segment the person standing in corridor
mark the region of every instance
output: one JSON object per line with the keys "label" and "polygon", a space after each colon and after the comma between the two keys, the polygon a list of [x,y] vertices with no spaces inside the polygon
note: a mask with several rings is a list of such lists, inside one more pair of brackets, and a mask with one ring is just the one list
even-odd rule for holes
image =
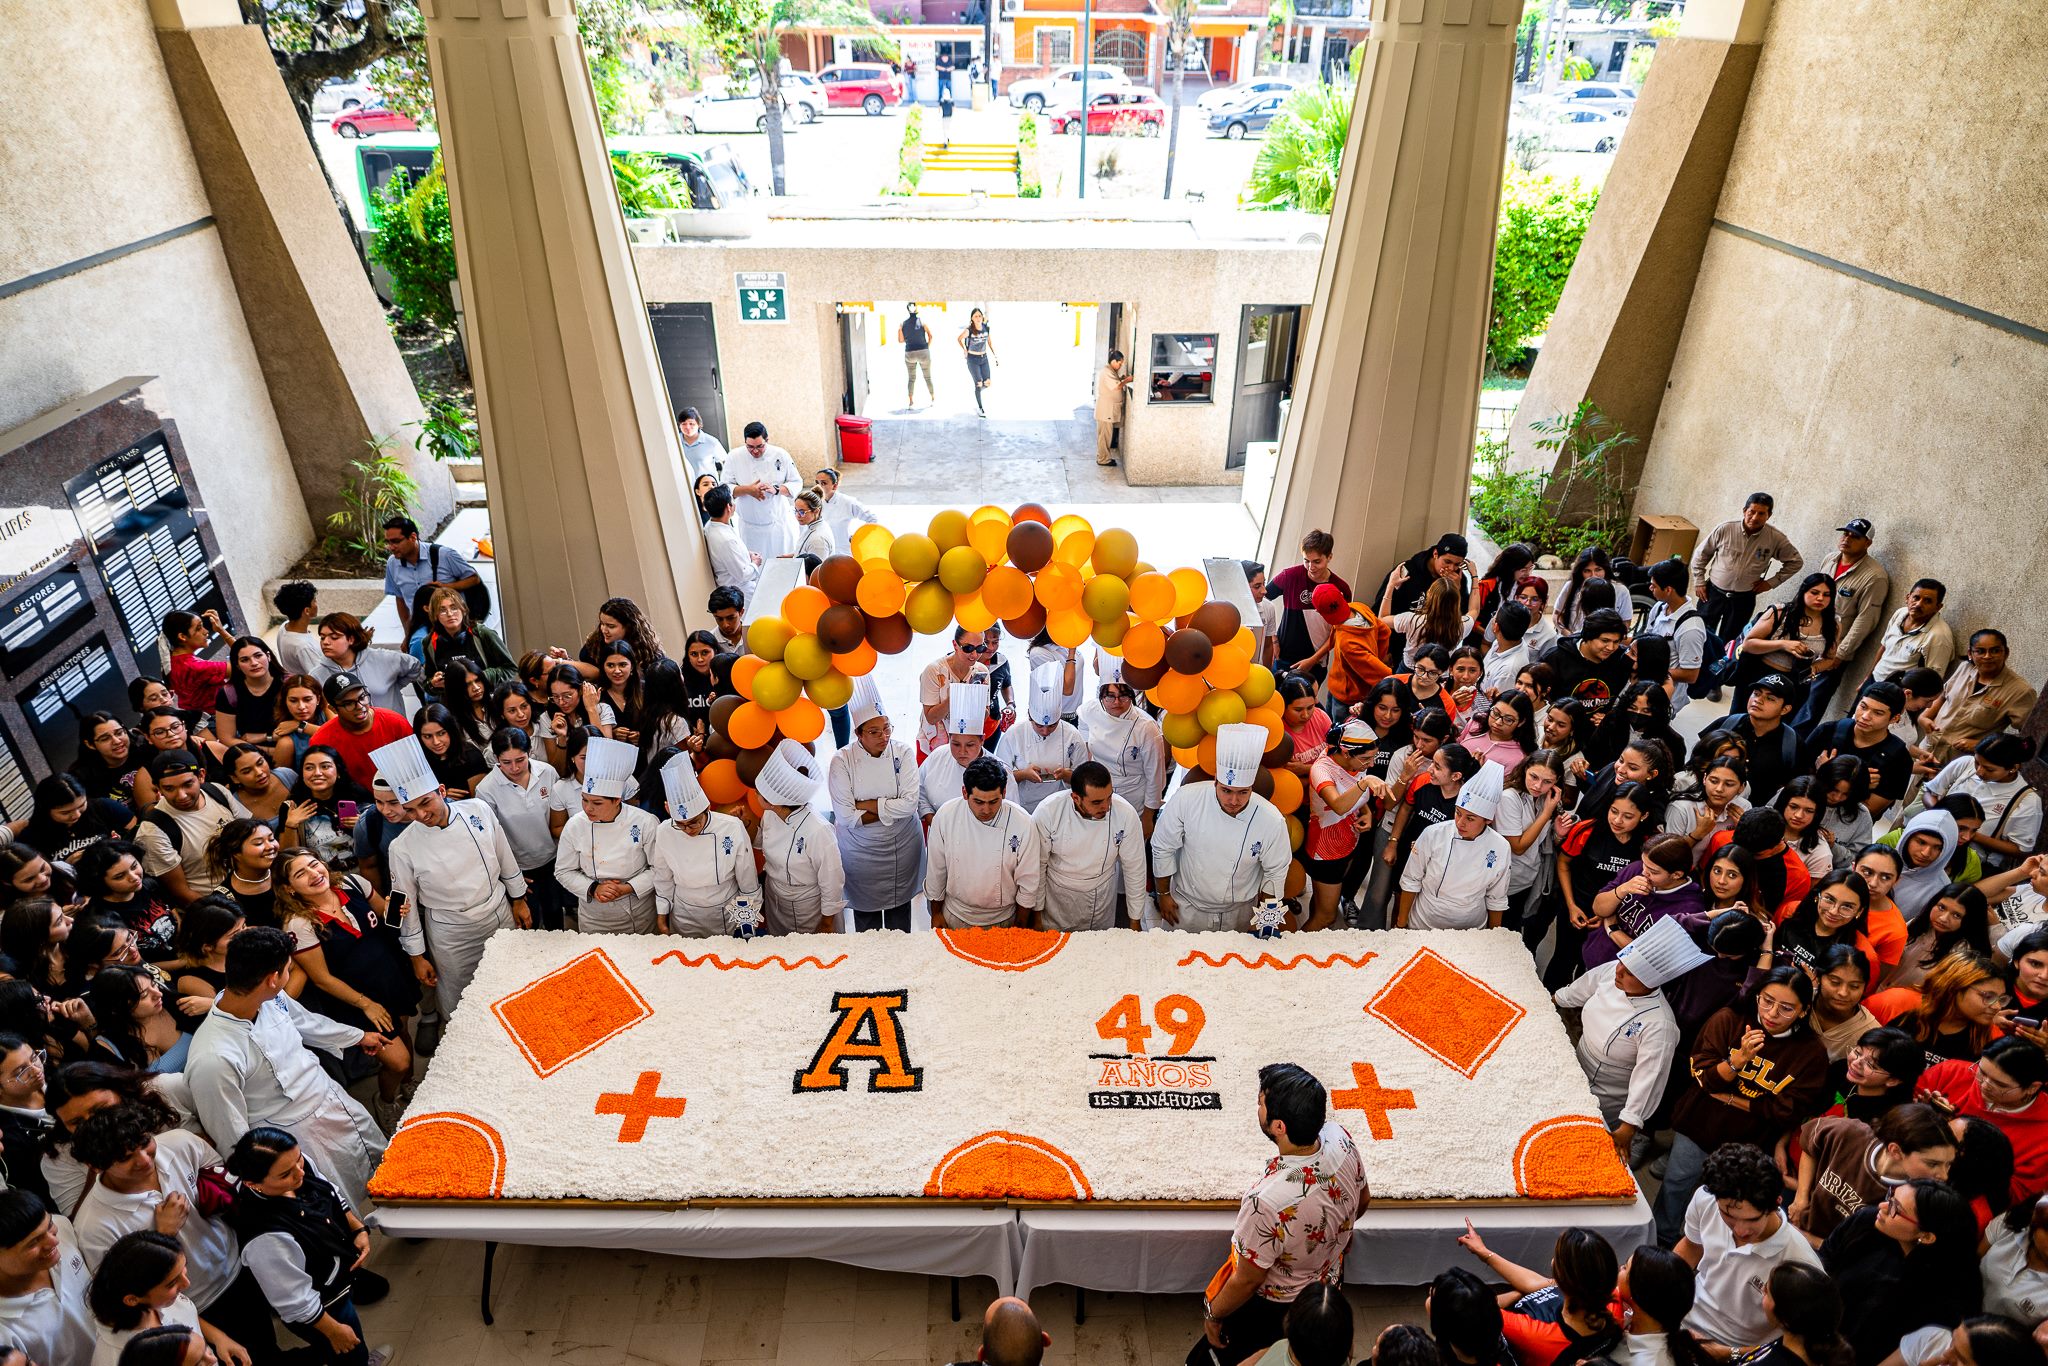
{"label": "person standing in corridor", "polygon": [[950,146],[950,129],[955,100],[950,77],[950,71],[942,67],[940,73],[940,83],[938,91],[938,98],[941,120],[941,147]]}
{"label": "person standing in corridor", "polygon": [[1108,352],[1107,362],[1096,381],[1095,412],[1097,439],[1096,464],[1105,467],[1115,466],[1118,462],[1110,453],[1117,427],[1124,421],[1127,392],[1134,378],[1126,372],[1124,352],[1114,349]]}
{"label": "person standing in corridor", "polygon": [[931,334],[918,316],[916,304],[906,305],[906,315],[898,330],[898,339],[905,348],[907,384],[907,407],[915,409],[915,385],[921,370],[927,387],[928,397],[935,403],[936,396],[932,378],[930,352]]}
{"label": "person standing in corridor", "polygon": [[959,334],[957,340],[963,352],[974,386],[974,396],[979,416],[986,417],[982,392],[991,382],[991,365],[1000,363],[992,347],[992,334],[984,311],[978,307],[971,311],[969,323]]}

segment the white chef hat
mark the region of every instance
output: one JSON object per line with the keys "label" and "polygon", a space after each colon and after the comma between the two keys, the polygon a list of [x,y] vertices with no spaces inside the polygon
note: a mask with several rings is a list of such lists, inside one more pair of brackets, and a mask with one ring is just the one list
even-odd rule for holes
{"label": "white chef hat", "polygon": [[1098,676],[1098,694],[1101,686],[1116,683],[1123,684],[1124,661],[1121,657],[1111,656],[1104,653],[1097,656]]}
{"label": "white chef hat", "polygon": [[1651,927],[1619,951],[1618,959],[1630,972],[1647,986],[1657,988],[1710,961],[1712,956],[1701,950],[1691,936],[1675,918],[1664,918],[1654,922]]}
{"label": "white chef hat", "polygon": [[948,734],[979,736],[983,734],[987,716],[989,688],[985,682],[951,683],[949,693],[949,711]]}
{"label": "white chef hat", "polygon": [[404,803],[428,795],[442,784],[434,773],[427,755],[416,736],[409,735],[372,751],[369,757],[376,766],[378,775],[390,786],[397,801]]}
{"label": "white chef hat", "polygon": [[790,739],[784,739],[760,769],[754,785],[762,801],[781,806],[801,807],[809,802],[817,787],[817,760],[807,746]]}
{"label": "white chef hat", "polygon": [[698,780],[690,755],[686,753],[677,753],[663,768],[661,773],[672,819],[679,821],[691,820],[709,808],[710,803]]}
{"label": "white chef hat", "polygon": [[1043,664],[1032,670],[1029,686],[1028,713],[1031,721],[1040,725],[1050,725],[1060,719],[1063,688],[1064,668],[1058,664]]}
{"label": "white chef hat", "polygon": [[853,679],[853,691],[848,704],[851,727],[857,729],[873,719],[887,715],[871,676],[864,675]]}
{"label": "white chef hat", "polygon": [[1461,787],[1455,803],[1457,808],[1490,821],[1495,817],[1499,800],[1503,787],[1504,771],[1499,763],[1489,760]]}
{"label": "white chef hat", "polygon": [[1268,731],[1260,725],[1237,723],[1223,726],[1216,733],[1217,772],[1216,779],[1220,785],[1232,787],[1249,787],[1256,777],[1269,739]]}
{"label": "white chef hat", "polygon": [[636,746],[604,737],[593,737],[588,741],[584,752],[585,776],[581,789],[583,793],[602,797],[623,798],[638,762],[638,750]]}

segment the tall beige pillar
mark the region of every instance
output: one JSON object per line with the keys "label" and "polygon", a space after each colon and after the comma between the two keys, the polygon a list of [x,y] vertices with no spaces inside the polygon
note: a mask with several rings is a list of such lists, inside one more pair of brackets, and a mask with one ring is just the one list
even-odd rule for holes
{"label": "tall beige pillar", "polygon": [[604,597],[628,596],[640,604],[672,650],[679,650],[686,620],[700,619],[713,584],[616,195],[572,0],[421,0],[450,198],[506,621],[524,648],[581,641]]}
{"label": "tall beige pillar", "polygon": [[1313,305],[1305,361],[1264,526],[1261,551],[1269,562],[1291,563],[1302,533],[1320,526],[1336,534],[1335,569],[1363,595],[1395,561],[1464,524],[1479,389],[1520,0],[1372,0],[1373,21]]}
{"label": "tall beige pillar", "polygon": [[1568,412],[1589,399],[1638,440],[1631,457],[1639,468],[1655,427],[1761,50],[1773,0],[1692,0],[1677,38],[1662,41],[1519,407],[1510,439],[1518,465],[1536,467],[1550,458],[1536,450],[1530,423]]}

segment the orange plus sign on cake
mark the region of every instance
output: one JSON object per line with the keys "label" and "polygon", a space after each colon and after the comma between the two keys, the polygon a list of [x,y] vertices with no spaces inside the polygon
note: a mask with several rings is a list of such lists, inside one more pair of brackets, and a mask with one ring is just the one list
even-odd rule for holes
{"label": "orange plus sign on cake", "polygon": [[601,948],[587,952],[492,1004],[491,1009],[537,1074],[544,1078],[651,1016],[652,1009]]}
{"label": "orange plus sign on cake", "polygon": [[1428,947],[1418,950],[1371,1000],[1364,1009],[1450,1068],[1469,1078],[1491,1057],[1526,1013],[1522,1006],[1477,978],[1460,969]]}

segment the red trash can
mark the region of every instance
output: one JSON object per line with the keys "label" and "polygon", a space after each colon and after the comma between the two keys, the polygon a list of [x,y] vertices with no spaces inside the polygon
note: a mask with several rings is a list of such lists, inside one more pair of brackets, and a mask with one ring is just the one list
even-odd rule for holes
{"label": "red trash can", "polygon": [[841,413],[836,419],[841,463],[870,463],[872,458],[872,446],[871,419]]}

